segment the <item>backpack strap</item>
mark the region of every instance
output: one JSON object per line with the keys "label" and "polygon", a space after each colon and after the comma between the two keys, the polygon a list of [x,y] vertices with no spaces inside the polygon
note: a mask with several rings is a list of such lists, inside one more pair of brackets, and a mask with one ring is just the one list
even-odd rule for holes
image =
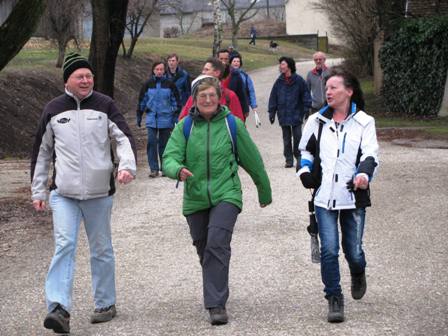
{"label": "backpack strap", "polygon": [[183,130],[184,136],[186,140],[187,141],[188,141],[191,131],[193,127],[193,120],[190,115],[188,115],[184,118],[185,120],[183,126]]}

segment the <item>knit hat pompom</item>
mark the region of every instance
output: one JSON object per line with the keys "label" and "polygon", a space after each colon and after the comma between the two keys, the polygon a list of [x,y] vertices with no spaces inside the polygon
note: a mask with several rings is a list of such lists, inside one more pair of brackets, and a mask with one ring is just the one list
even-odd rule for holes
{"label": "knit hat pompom", "polygon": [[64,59],[63,68],[63,75],[64,83],[66,83],[71,74],[78,69],[83,68],[87,68],[93,71],[93,70],[90,64],[86,58],[77,53],[73,52],[67,55]]}

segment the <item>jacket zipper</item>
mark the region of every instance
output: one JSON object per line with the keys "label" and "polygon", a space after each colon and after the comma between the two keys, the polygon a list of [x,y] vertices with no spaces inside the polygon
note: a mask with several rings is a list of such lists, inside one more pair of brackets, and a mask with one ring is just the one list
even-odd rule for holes
{"label": "jacket zipper", "polygon": [[80,154],[79,162],[81,178],[81,198],[84,199],[86,198],[85,181],[83,162],[84,162],[83,157],[82,142],[83,136],[81,133],[82,129],[81,124],[84,121],[81,117],[80,106],[81,102],[76,98],[75,99],[77,106],[78,129],[79,142],[79,156]]}
{"label": "jacket zipper", "polygon": [[207,194],[210,206],[211,207],[212,206],[211,193],[211,182],[210,163],[210,121],[208,121],[207,124]]}
{"label": "jacket zipper", "polygon": [[340,152],[339,145],[339,141],[338,126],[335,125],[336,130],[334,130],[332,126],[330,126],[330,130],[334,133],[336,137],[337,149],[337,155],[335,164],[333,168],[332,184],[330,196],[327,204],[328,205],[330,210],[332,210],[334,207],[335,200],[333,199],[334,197],[335,180],[335,176],[336,166],[338,163]]}

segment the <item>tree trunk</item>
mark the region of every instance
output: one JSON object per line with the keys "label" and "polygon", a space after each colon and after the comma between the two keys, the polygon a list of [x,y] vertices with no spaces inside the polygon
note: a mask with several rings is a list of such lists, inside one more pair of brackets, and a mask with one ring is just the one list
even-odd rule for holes
{"label": "tree trunk", "polygon": [[19,0],[6,20],[0,28],[0,71],[8,64],[10,60],[14,58],[33,34],[36,28],[40,18],[44,11],[46,4],[46,0]]}
{"label": "tree trunk", "polygon": [[132,58],[133,52],[134,49],[138,40],[138,37],[135,37],[131,39],[131,41],[130,46],[126,55],[126,58]]}
{"label": "tree trunk", "polygon": [[114,92],[114,81],[116,60],[119,48],[123,39],[126,19],[128,0],[118,0],[114,1],[102,0],[91,0],[92,7],[93,23],[92,36],[91,41],[89,58],[95,74],[95,90],[96,90],[112,97]]}
{"label": "tree trunk", "polygon": [[217,54],[221,47],[222,39],[222,30],[220,6],[220,0],[213,0],[213,9],[214,31],[214,38],[212,52],[212,56],[217,56]]}
{"label": "tree trunk", "polygon": [[56,67],[61,69],[65,55],[65,52],[68,41],[58,41],[58,58],[56,63]]}

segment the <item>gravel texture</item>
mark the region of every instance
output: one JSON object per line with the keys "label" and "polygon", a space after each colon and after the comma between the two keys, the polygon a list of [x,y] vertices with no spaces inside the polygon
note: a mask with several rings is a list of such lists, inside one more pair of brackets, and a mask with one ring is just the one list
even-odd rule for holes
{"label": "gravel texture", "polygon": [[[309,192],[302,188],[292,169],[283,168],[281,131],[278,124],[270,125],[265,111],[270,90],[277,75],[277,67],[252,72],[259,102],[262,126],[256,130],[252,116],[248,121],[248,127],[263,156],[273,189],[273,203],[265,209],[259,208],[255,187],[245,172],[240,173],[244,187],[244,208],[238,220],[233,237],[230,283],[230,298],[227,306],[230,318],[228,326],[211,327],[202,304],[202,280],[197,255],[191,243],[186,222],[181,213],[182,186],[175,188],[175,181],[165,178],[149,179],[145,155],[141,152],[138,179],[128,186],[120,187],[115,198],[113,214],[113,237],[116,256],[118,316],[109,323],[91,325],[88,318],[93,310],[88,252],[84,229],[80,233],[71,322],[72,335],[286,335],[448,335],[447,261],[448,209],[448,153],[447,149],[403,147],[384,142],[380,143],[380,171],[372,186],[373,207],[368,209],[364,241],[368,265],[367,272],[368,291],[361,301],[351,299],[349,271],[344,258],[340,256],[342,284],[346,299],[346,323],[333,325],[326,322],[327,305],[323,295],[319,266],[310,262],[309,237],[305,229],[308,222],[307,202],[310,197]],[[35,239],[23,241],[19,239],[0,254],[0,335],[53,335],[42,326],[46,312],[44,301],[44,281],[53,251],[51,227],[46,225],[47,234],[36,234]]]}

